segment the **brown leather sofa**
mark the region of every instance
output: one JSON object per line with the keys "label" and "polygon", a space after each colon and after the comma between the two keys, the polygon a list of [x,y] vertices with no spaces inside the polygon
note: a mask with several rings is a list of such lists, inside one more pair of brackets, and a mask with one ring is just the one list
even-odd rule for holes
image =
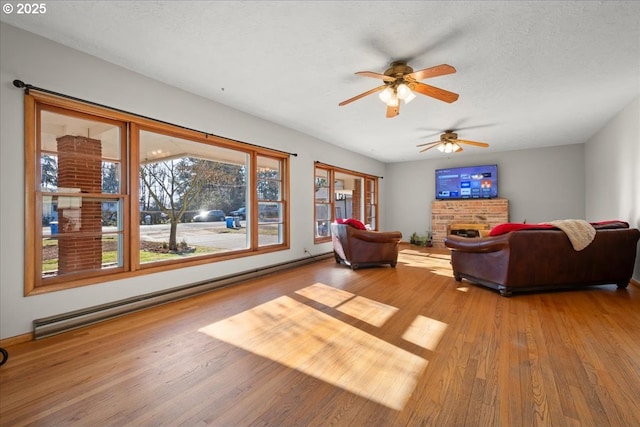
{"label": "brown leather sofa", "polygon": [[334,255],[337,263],[342,263],[349,266],[353,270],[362,267],[388,264],[392,267],[395,267],[397,263],[399,244],[402,238],[401,232],[397,231],[381,232],[358,229],[348,224],[331,223],[331,227]]}
{"label": "brown leather sofa", "polygon": [[594,285],[615,284],[620,288],[626,288],[633,274],[635,260],[640,231],[636,229],[603,227],[598,230],[597,226],[594,240],[585,248],[576,252],[564,231],[556,229],[532,229],[513,231],[498,236],[478,238],[467,238],[456,236],[448,236],[445,240],[445,245],[451,249],[451,261],[455,280],[460,281],[464,278],[472,282],[498,290],[502,296],[510,296],[513,292],[549,289],[561,289]]}

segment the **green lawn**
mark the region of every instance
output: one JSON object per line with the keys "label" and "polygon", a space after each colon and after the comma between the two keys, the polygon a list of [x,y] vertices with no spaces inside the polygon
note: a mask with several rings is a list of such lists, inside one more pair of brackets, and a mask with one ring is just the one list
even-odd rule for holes
{"label": "green lawn", "polygon": [[[195,246],[195,250],[187,253],[167,253],[144,250],[140,250],[140,263],[149,263],[159,261],[177,259],[195,256],[205,254],[210,254],[220,252],[220,249],[203,246]],[[118,253],[116,249],[102,252],[102,265],[116,264]],[[58,260],[57,256],[42,261],[42,272],[44,273],[58,270]],[[43,249],[48,248],[52,249],[57,246],[57,240],[53,239],[43,239]],[[104,240],[116,240],[108,238]],[[53,250],[57,254],[57,248]],[[156,244],[160,246],[161,244]]]}
{"label": "green lawn", "polygon": [[[148,250],[153,247],[157,247],[162,245],[162,243],[141,242],[144,249],[140,250],[140,263],[144,264],[158,261],[171,260],[191,257],[199,255],[211,254],[223,251],[222,249],[203,246],[195,246],[195,251],[191,251],[187,253],[165,253],[160,251]],[[58,239],[43,238],[42,273],[56,272],[58,268],[58,253],[57,249]],[[116,263],[118,255],[117,249],[115,247],[117,243],[115,236],[107,236],[103,238],[103,245],[102,262],[103,266]],[[278,235],[278,225],[261,225],[259,229],[259,235]],[[218,234],[246,234],[246,229],[223,228],[217,231]],[[113,246],[113,250],[109,249]]]}

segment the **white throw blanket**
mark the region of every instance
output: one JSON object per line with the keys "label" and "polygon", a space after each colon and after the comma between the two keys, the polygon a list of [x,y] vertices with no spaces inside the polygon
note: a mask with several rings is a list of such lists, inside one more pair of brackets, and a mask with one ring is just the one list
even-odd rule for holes
{"label": "white throw blanket", "polygon": [[585,248],[594,240],[596,233],[595,228],[588,222],[584,220],[567,219],[565,220],[557,220],[545,223],[552,225],[565,232],[573,246],[574,250],[579,251]]}

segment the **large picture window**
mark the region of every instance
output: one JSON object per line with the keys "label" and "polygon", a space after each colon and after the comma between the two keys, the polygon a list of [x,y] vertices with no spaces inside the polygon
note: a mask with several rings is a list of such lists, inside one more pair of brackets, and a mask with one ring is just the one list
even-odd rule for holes
{"label": "large picture window", "polygon": [[48,95],[28,94],[25,98],[25,166],[26,198],[25,295],[34,294],[118,279],[145,271],[153,272],[288,248],[288,154],[205,134],[133,115]]}
{"label": "large picture window", "polygon": [[[141,129],[139,133],[139,164],[138,199],[140,206],[139,231],[141,264],[164,262],[190,257],[242,250],[250,247],[247,231],[246,218],[233,218],[232,227],[227,227],[226,219],[234,210],[247,206],[247,174],[249,170],[249,154],[241,151],[209,145],[168,134]],[[163,257],[157,254],[170,254]]]}

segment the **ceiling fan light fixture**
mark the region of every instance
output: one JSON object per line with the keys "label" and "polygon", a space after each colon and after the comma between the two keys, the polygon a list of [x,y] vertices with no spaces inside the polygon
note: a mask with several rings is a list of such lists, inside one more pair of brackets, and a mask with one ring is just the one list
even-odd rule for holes
{"label": "ceiling fan light fixture", "polygon": [[354,74],[371,78],[382,80],[383,84],[339,103],[338,106],[344,106],[374,93],[378,93],[380,100],[387,105],[387,118],[396,117],[399,113],[399,100],[404,100],[406,104],[410,102],[419,94],[429,96],[438,100],[449,103],[455,102],[459,96],[455,93],[419,82],[419,80],[455,73],[456,69],[448,64],[444,64],[416,71],[404,61],[394,61],[384,73],[368,71],[359,71]]}
{"label": "ceiling fan light fixture", "polygon": [[462,148],[456,143],[449,142],[445,142],[436,147],[440,150],[439,151],[449,154],[460,150]]}
{"label": "ceiling fan light fixture", "polygon": [[399,99],[398,98],[394,96],[387,102],[387,106],[390,107],[398,107],[399,103]]}
{"label": "ceiling fan light fixture", "polygon": [[396,91],[398,98],[403,100],[407,97],[412,93],[410,89],[406,84],[402,83],[397,87]]}
{"label": "ceiling fan light fixture", "polygon": [[399,105],[399,99],[396,93],[394,92],[393,92],[391,97],[386,101],[386,105],[389,107],[398,107]]}
{"label": "ceiling fan light fixture", "polygon": [[391,86],[387,86],[384,90],[380,92],[379,96],[380,100],[386,104],[388,104],[389,100],[393,97],[394,97],[394,92]]}
{"label": "ceiling fan light fixture", "polygon": [[412,101],[412,100],[416,98],[416,95],[412,92],[410,91],[408,95],[403,98],[403,99],[406,105],[407,104]]}
{"label": "ceiling fan light fixture", "polygon": [[489,143],[475,141],[458,139],[458,134],[450,129],[440,135],[440,140],[438,141],[417,144],[416,147],[427,147],[421,149],[420,153],[436,147],[440,152],[448,154],[463,151],[462,145],[466,144],[473,146],[486,148],[489,147]]}

